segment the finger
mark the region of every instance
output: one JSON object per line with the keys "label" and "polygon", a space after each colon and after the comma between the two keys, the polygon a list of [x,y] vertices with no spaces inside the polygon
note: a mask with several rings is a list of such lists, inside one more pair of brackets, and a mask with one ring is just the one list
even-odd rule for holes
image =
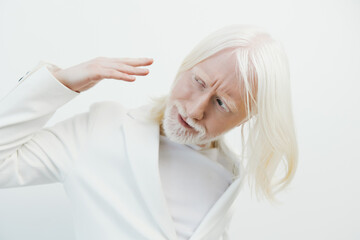
{"label": "finger", "polygon": [[113,59],[118,63],[124,63],[128,65],[136,67],[141,66],[148,66],[152,64],[153,63],[153,59],[151,58],[121,58],[117,59]]}
{"label": "finger", "polygon": [[133,75],[144,76],[148,74],[149,72],[149,70],[145,68],[142,68],[130,66],[122,63],[121,64],[117,63],[110,63],[106,62],[108,63],[103,63],[104,68],[115,69],[118,71],[125,73],[129,75]]}
{"label": "finger", "polygon": [[129,82],[135,81],[136,78],[135,77],[122,72],[118,71],[114,69],[107,69],[103,71],[105,72],[104,73],[103,78],[110,79],[115,79],[127,81],[131,81]]}

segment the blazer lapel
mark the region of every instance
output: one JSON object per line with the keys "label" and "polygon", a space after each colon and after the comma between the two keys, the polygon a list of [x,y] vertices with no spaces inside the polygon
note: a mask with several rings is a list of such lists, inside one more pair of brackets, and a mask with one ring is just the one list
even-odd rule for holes
{"label": "blazer lapel", "polygon": [[226,190],[222,195],[216,202],[205,216],[202,221],[193,234],[189,240],[206,239],[212,239],[211,236],[207,236],[211,230],[217,227],[220,220],[223,220],[223,217],[229,215],[227,214],[232,214],[233,206],[236,202],[235,200],[239,194],[238,194],[241,188],[243,181],[243,177],[237,177]]}
{"label": "blazer lapel", "polygon": [[149,109],[144,107],[128,112],[128,113],[124,122],[124,128],[127,150],[130,164],[133,170],[133,173],[144,202],[151,215],[161,230],[166,239],[176,239],[176,234],[172,219],[168,209],[165,197],[163,193],[159,172],[158,162],[159,154],[159,125],[156,123],[152,123],[144,120]]}

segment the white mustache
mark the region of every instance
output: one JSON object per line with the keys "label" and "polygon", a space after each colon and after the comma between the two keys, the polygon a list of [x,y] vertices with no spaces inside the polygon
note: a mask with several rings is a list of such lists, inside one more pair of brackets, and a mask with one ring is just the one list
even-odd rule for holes
{"label": "white mustache", "polygon": [[175,101],[174,104],[177,109],[179,114],[184,118],[186,118],[186,123],[193,128],[198,132],[203,135],[207,134],[206,133],[206,131],[204,127],[196,123],[193,119],[189,118],[184,109],[179,102]]}

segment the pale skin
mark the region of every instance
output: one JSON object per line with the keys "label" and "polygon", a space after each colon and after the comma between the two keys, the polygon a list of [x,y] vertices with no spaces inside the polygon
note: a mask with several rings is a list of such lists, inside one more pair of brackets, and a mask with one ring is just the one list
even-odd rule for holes
{"label": "pale skin", "polygon": [[63,70],[59,68],[51,70],[54,76],[63,84],[70,89],[77,92],[82,92],[89,89],[104,79],[110,79],[121,80],[131,82],[135,81],[136,77],[134,76],[144,76],[148,74],[150,70],[140,67],[152,65],[154,59],[148,58],[113,58],[99,57]]}
{"label": "pale skin", "polygon": [[[202,126],[206,129],[206,134],[208,138],[215,137],[241,124],[246,118],[244,103],[240,94],[240,86],[234,70],[236,61],[234,53],[229,49],[224,49],[196,65],[192,68],[180,75],[178,80],[171,92],[169,102],[178,101],[184,109],[186,115],[182,116],[177,112],[175,113],[179,123],[190,132],[196,131],[186,123],[190,117],[193,122]],[[54,69],[50,70],[57,79],[63,84],[70,89],[77,92],[82,92],[89,89],[104,79],[110,79],[121,80],[131,82],[135,81],[136,76],[144,76],[148,74],[149,70],[142,67],[151,65],[154,59],[148,58],[113,58],[99,57],[66,69]]]}
{"label": "pale skin", "polygon": [[206,59],[180,75],[178,80],[171,93],[170,98],[170,102],[177,101],[181,104],[185,111],[186,116],[179,116],[180,123],[190,131],[195,131],[191,127],[187,126],[186,122],[188,118],[205,128],[208,137],[215,137],[241,124],[246,118],[245,104],[241,95],[241,89],[238,78],[235,73],[236,65],[236,57],[232,50],[234,49],[225,49]]}

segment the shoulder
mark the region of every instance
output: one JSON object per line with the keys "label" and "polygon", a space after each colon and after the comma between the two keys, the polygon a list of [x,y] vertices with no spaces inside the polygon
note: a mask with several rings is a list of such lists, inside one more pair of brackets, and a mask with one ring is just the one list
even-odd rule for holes
{"label": "shoulder", "polygon": [[113,101],[103,101],[94,103],[90,106],[90,111],[88,111],[92,114],[100,114],[98,113],[105,114],[120,114],[126,112],[127,110],[121,103]]}
{"label": "shoulder", "polygon": [[243,178],[245,173],[243,164],[239,155],[234,152],[227,144],[224,138],[220,138],[217,143],[219,151],[218,160],[226,169],[232,173],[234,179],[239,178]]}
{"label": "shoulder", "polygon": [[109,124],[109,125],[122,123],[125,119],[129,119],[129,121],[135,120],[138,121],[146,121],[149,117],[151,110],[151,105],[144,105],[139,107],[133,108],[128,108],[124,107],[121,103],[113,101],[104,101],[100,102],[93,103],[90,107],[89,112],[89,119],[94,123]]}
{"label": "shoulder", "polygon": [[100,127],[101,125],[101,129],[108,127],[111,128],[122,123],[127,111],[128,111],[121,103],[113,101],[100,101],[102,102],[97,102],[92,104],[89,109],[88,114],[88,124],[91,129]]}

